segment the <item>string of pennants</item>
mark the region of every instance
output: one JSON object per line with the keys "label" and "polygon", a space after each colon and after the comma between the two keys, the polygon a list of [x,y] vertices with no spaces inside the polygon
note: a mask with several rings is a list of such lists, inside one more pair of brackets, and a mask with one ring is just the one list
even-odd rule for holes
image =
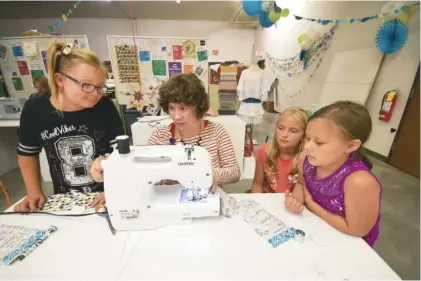
{"label": "string of pennants", "polygon": [[417,3],[409,5],[404,5],[399,8],[387,13],[382,13],[370,16],[367,16],[359,18],[337,19],[321,19],[304,17],[297,15],[291,15],[297,20],[305,20],[313,22],[315,22],[322,25],[337,24],[352,23],[350,24],[357,23],[364,23],[373,20],[381,19],[388,16],[392,14],[398,15],[402,13],[406,13],[410,12],[413,8],[420,5],[419,1]]}
{"label": "string of pennants", "polygon": [[72,7],[67,10],[67,12],[62,13],[62,14],[59,19],[57,19],[55,23],[52,25],[48,26],[48,28],[49,32],[53,33],[58,27],[62,26],[63,22],[67,22],[68,18],[73,14],[74,10],[78,8],[81,3],[81,0],[77,0],[72,6]]}

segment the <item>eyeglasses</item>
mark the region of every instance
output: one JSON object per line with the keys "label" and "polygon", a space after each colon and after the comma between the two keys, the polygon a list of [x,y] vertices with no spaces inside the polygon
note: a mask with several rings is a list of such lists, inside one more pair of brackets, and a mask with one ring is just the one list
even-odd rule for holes
{"label": "eyeglasses", "polygon": [[102,95],[106,94],[108,90],[108,87],[104,86],[96,86],[92,84],[88,83],[81,82],[74,78],[68,75],[61,72],[59,73],[64,76],[74,82],[80,85],[83,92],[90,93],[94,92],[96,89],[98,93]]}

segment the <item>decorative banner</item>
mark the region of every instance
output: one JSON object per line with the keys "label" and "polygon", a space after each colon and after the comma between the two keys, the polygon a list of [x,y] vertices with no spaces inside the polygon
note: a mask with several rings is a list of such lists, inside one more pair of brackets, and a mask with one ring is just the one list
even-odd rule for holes
{"label": "decorative banner", "polygon": [[388,13],[382,13],[370,16],[359,18],[337,19],[321,19],[304,17],[296,15],[292,15],[294,16],[296,20],[305,20],[318,23],[319,24],[326,25],[330,24],[357,23],[364,23],[369,21],[374,20],[380,19],[388,16],[392,14],[398,15],[402,13],[408,13],[413,8],[420,5],[420,3],[419,2],[414,4],[401,6],[400,9],[396,9],[392,12]]}
{"label": "decorative banner", "polygon": [[48,26],[48,30],[52,33],[56,31],[55,30],[63,24],[63,22],[67,22],[68,19],[75,9],[81,4],[81,0],[77,0],[70,9],[66,12],[60,15],[60,18],[56,20],[56,22],[52,25]]}

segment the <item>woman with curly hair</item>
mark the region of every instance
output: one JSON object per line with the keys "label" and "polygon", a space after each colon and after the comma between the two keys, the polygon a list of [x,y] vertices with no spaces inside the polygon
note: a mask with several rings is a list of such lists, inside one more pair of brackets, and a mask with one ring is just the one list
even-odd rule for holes
{"label": "woman with curly hair", "polygon": [[170,116],[173,121],[170,125],[158,127],[151,136],[148,143],[155,145],[166,145],[180,143],[198,145],[207,149],[210,153],[213,167],[213,187],[236,182],[240,179],[240,169],[235,156],[234,147],[223,125],[202,119],[209,110],[210,104],[209,97],[205,90],[203,83],[195,74],[181,74],[170,78],[159,90],[159,103],[164,112]]}

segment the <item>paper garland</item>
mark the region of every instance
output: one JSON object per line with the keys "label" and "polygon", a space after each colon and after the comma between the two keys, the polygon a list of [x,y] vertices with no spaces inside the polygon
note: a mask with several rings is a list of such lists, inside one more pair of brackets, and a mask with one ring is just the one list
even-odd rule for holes
{"label": "paper garland", "polygon": [[[305,20],[318,23],[318,24],[325,25],[334,24],[338,24],[351,23],[349,24],[358,23],[364,23],[369,21],[374,20],[380,19],[386,16],[390,15],[390,13],[386,13],[382,14],[378,14],[370,16],[366,16],[361,18],[336,19],[322,19],[310,18],[297,15],[293,15],[293,17],[297,20]],[[419,2],[411,5],[404,5],[399,9],[394,10],[394,14],[398,15],[402,13],[406,13],[410,11],[412,7],[418,6],[421,4]]]}
{"label": "paper garland", "polygon": [[69,10],[61,15],[59,19],[57,19],[55,23],[52,25],[48,26],[48,29],[51,33],[55,31],[58,27],[62,26],[63,22],[67,22],[68,19],[72,14],[75,8],[76,9],[81,4],[81,0],[77,0]]}

